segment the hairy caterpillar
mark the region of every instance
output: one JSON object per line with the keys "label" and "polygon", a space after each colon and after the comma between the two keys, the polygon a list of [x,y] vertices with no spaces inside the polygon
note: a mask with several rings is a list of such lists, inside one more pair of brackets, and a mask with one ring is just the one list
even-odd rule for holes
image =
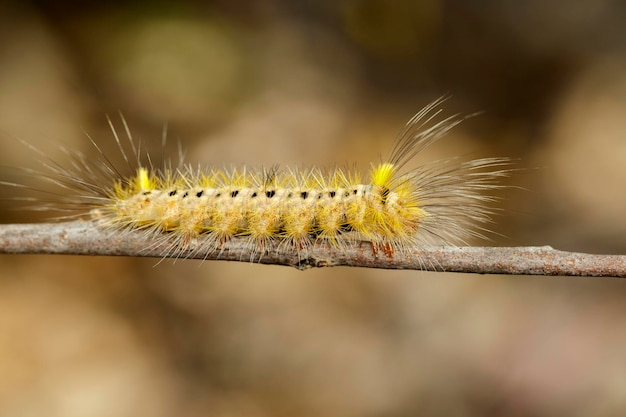
{"label": "hairy caterpillar", "polygon": [[365,181],[358,172],[339,169],[325,171],[315,168],[306,170],[273,168],[253,170],[246,167],[228,170],[215,168],[201,169],[180,163],[176,168],[167,163],[162,167],[154,167],[148,154],[135,143],[124,120],[128,143],[125,147],[109,119],[111,129],[126,166],[118,167],[92,142],[101,155],[97,160],[91,160],[81,153],[68,150],[69,164],[46,161],[44,173],[35,173],[65,190],[60,206],[69,212],[65,219],[88,214],[106,228],[122,231],[142,230],[156,244],[168,244],[170,255],[177,256],[189,250],[209,252],[219,250],[223,243],[233,238],[246,239],[252,253],[260,257],[272,241],[281,250],[304,252],[313,244],[324,243],[340,247],[367,240],[376,252],[381,251],[387,255],[425,245],[456,245],[473,236],[483,237],[484,227],[494,212],[486,204],[495,198],[485,193],[500,187],[498,179],[508,174],[509,158],[486,158],[460,162],[456,159],[440,160],[413,169],[407,166],[418,154],[462,121],[463,117],[453,116],[437,121],[441,99],[428,105],[410,120],[399,135],[389,158],[372,166]]}

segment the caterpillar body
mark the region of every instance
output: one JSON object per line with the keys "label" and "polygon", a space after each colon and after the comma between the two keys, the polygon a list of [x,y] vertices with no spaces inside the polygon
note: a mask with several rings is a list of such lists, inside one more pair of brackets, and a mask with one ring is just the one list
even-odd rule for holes
{"label": "caterpillar body", "polygon": [[313,244],[329,244],[339,248],[367,240],[376,252],[381,251],[387,255],[425,245],[443,245],[462,244],[471,236],[482,236],[494,210],[487,206],[495,198],[488,193],[499,187],[498,180],[508,174],[509,158],[487,158],[460,162],[456,159],[438,161],[415,168],[406,167],[414,157],[462,121],[463,117],[453,116],[438,121],[440,99],[424,108],[411,119],[400,134],[388,159],[372,165],[365,180],[357,172],[340,169],[325,171],[315,168],[306,170],[273,168],[253,170],[246,167],[236,169],[196,168],[181,163],[175,168],[168,164],[158,168],[153,166],[148,155],[134,141],[123,119],[129,145],[124,146],[110,121],[113,134],[130,174],[126,175],[101,152],[98,160],[89,159],[80,153],[70,151],[71,163],[65,165],[49,161],[43,177],[65,190],[64,208],[70,211],[68,218],[90,214],[101,226],[120,231],[142,230],[156,244],[167,244],[172,257],[187,253],[192,244],[195,251],[218,251],[223,243],[233,238],[246,239],[252,254],[259,256],[274,242],[278,250],[295,251],[302,255]]}

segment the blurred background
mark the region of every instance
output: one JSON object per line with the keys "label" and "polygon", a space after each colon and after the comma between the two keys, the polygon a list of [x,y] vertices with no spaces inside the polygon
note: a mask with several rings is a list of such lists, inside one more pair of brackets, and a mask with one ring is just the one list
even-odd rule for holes
{"label": "blurred background", "polygon": [[[84,132],[113,150],[105,115],[124,114],[136,139],[159,145],[164,123],[172,144],[181,139],[189,162],[222,165],[334,166],[354,162],[362,171],[387,152],[404,123],[423,106],[446,93],[452,96],[444,105],[448,114],[480,112],[427,152],[424,158],[511,156],[521,170],[508,181],[514,187],[501,194],[503,212],[494,225],[494,245],[551,245],[559,249],[603,253],[626,253],[626,5],[616,0],[525,1],[401,0],[278,1],[46,1],[0,2],[0,165],[38,168],[37,157],[18,141],[23,139],[54,157],[61,146],[93,153]],[[48,256],[1,256],[0,261],[0,415],[23,416],[427,416],[614,416],[626,414],[626,284],[615,279],[505,277],[338,268],[301,272],[287,268],[233,263],[131,259]],[[0,207],[2,223],[43,221],[46,216],[18,209],[4,198]],[[19,190],[3,188],[3,197],[13,197]]]}

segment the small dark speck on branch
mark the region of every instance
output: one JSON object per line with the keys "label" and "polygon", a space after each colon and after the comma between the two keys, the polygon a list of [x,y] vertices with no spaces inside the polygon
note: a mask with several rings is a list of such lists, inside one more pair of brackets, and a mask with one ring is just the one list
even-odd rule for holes
{"label": "small dark speck on branch", "polygon": [[220,246],[218,250],[204,251],[201,238],[195,239],[186,251],[174,252],[166,240],[156,244],[154,239],[140,231],[118,231],[99,228],[94,221],[75,221],[62,223],[18,224],[0,225],[0,254],[51,254],[119,256],[166,258],[171,257],[208,260],[253,261],[262,264],[284,265],[304,269],[319,267],[344,266],[391,269],[400,269],[490,274],[562,276],[626,277],[626,255],[597,255],[559,251],[548,246],[538,247],[469,247],[435,246],[420,247],[406,253],[397,252],[390,256],[380,251],[376,253],[368,242],[362,242],[343,248],[336,248],[324,243],[315,244],[300,253],[286,249],[277,242],[270,243],[263,253],[253,252],[246,238],[234,238]]}

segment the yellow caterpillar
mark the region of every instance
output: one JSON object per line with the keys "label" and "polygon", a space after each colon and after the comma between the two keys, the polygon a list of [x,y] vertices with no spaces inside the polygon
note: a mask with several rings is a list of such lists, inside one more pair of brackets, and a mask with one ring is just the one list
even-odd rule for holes
{"label": "yellow caterpillar", "polygon": [[406,165],[418,154],[464,119],[454,116],[435,122],[441,100],[436,100],[412,118],[401,133],[388,160],[373,165],[364,181],[358,173],[337,169],[327,172],[315,168],[307,170],[283,169],[200,169],[187,166],[156,168],[142,162],[142,152],[137,149],[125,125],[133,155],[128,158],[117,133],[112,129],[119,148],[127,163],[134,166],[134,173],[127,177],[101,153],[101,161],[90,161],[81,154],[74,154],[68,166],[50,163],[44,177],[70,192],[65,201],[71,210],[78,209],[77,216],[88,212],[107,227],[122,230],[142,229],[158,242],[170,242],[172,254],[177,255],[193,241],[203,250],[218,250],[222,243],[234,237],[247,239],[253,252],[262,253],[270,242],[278,240],[280,249],[302,252],[318,241],[341,247],[360,241],[369,241],[374,249],[392,256],[394,252],[429,244],[446,245],[464,243],[468,237],[480,235],[492,212],[484,203],[493,200],[492,196],[483,194],[499,187],[497,179],[508,174],[506,158],[490,158],[459,162],[455,159],[439,161],[412,169]]}

